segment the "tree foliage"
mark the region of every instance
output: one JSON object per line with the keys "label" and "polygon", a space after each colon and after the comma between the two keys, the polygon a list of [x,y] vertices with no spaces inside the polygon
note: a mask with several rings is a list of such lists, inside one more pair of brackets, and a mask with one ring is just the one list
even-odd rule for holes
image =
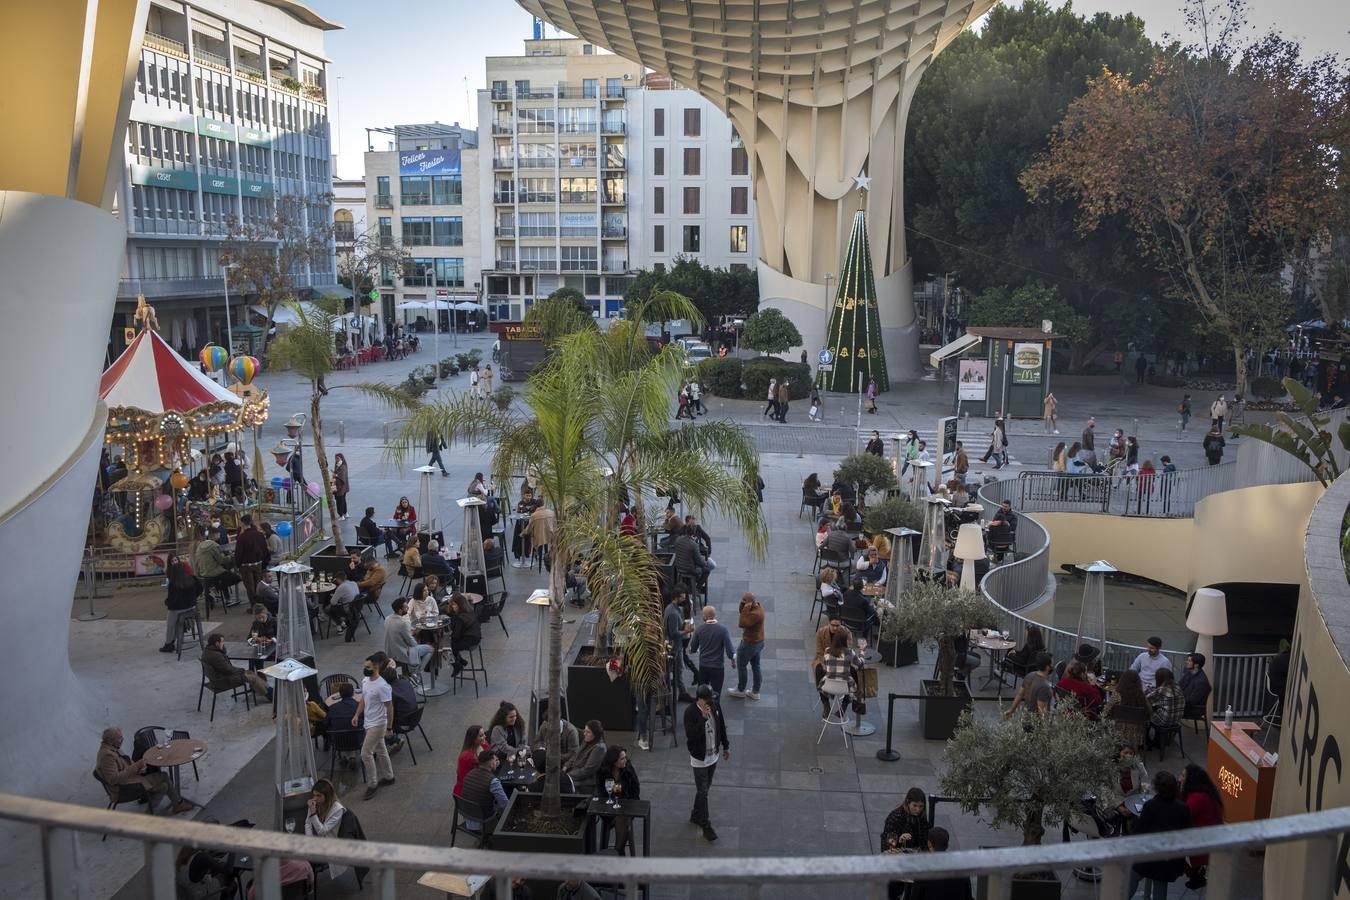
{"label": "tree foliage", "polygon": [[582,292],[575,287],[564,286],[553,291],[546,299],[553,300],[564,300],[573,304],[579,312],[588,317],[592,317],[592,308]]}
{"label": "tree foliage", "polygon": [[802,336],[792,321],[776,308],[765,308],[751,315],[745,322],[741,344],[746,347],[766,354],[779,354],[802,344]]}
{"label": "tree foliage", "polygon": [[399,273],[410,256],[408,251],[391,236],[382,236],[374,229],[365,233],[353,235],[353,241],[337,256],[338,281],[351,291],[355,281],[355,292],[361,305],[370,304],[369,294],[379,282],[384,272]]}
{"label": "tree foliage", "polygon": [[752,268],[737,270],[705,267],[699,260],[691,257],[679,256],[668,270],[639,270],[634,276],[625,295],[625,302],[630,305],[664,290],[674,291],[690,299],[704,320],[714,322],[723,316],[753,314],[758,308],[759,296],[757,275]]}
{"label": "tree foliage", "polygon": [[[1284,389],[1293,399],[1298,410],[1297,416],[1282,411],[1277,414],[1278,424],[1259,423],[1233,426],[1233,432],[1238,435],[1247,435],[1274,446],[1297,458],[1310,468],[1324,486],[1329,486],[1342,472],[1332,434],[1327,430],[1332,418],[1328,415],[1319,411],[1317,398],[1296,379],[1286,378],[1281,381]],[[1350,451],[1350,422],[1341,421],[1335,439],[1339,446],[1339,451]]]}
{"label": "tree foliage", "polygon": [[[593,331],[598,329],[583,295],[571,288],[562,288],[545,298],[534,303],[525,314],[524,323],[536,326],[541,339],[545,345],[552,347],[565,336],[584,331]],[[576,301],[576,297],[564,292],[570,292],[581,299],[580,305]]]}
{"label": "tree foliage", "polygon": [[860,501],[865,501],[868,490],[884,490],[896,486],[896,477],[892,465],[883,457],[864,452],[853,454],[844,458],[834,472],[834,480],[857,486],[857,495]]}
{"label": "tree foliage", "polygon": [[1061,704],[1043,716],[1031,712],[1016,720],[976,718],[967,710],[945,751],[945,767],[940,779],[942,793],[956,799],[965,813],[981,815],[991,827],[1012,826],[1023,833],[1023,846],[1040,845],[1047,824],[1057,825],[1082,810],[1083,796],[1092,795],[1119,779],[1115,764],[1117,739],[1109,723],[1095,721]]}
{"label": "tree foliage", "polygon": [[888,610],[882,622],[882,638],[887,641],[898,640],[937,645],[938,650],[937,669],[938,692],[947,697],[954,692],[955,639],[970,628],[991,626],[996,620],[996,608],[981,594],[937,582],[917,582],[901,599],[895,610]]}
{"label": "tree foliage", "polygon": [[1070,341],[1082,342],[1088,339],[1091,327],[1088,318],[1075,311],[1061,296],[1055,287],[1036,282],[1030,282],[1011,290],[1001,287],[990,288],[977,295],[971,302],[968,312],[968,324],[978,326],[1007,327],[1040,327],[1043,320],[1051,320],[1055,333],[1066,335]]}
{"label": "tree foliage", "polygon": [[1096,77],[1054,130],[1049,150],[1028,167],[1021,180],[1031,196],[1068,196],[1078,201],[1078,232],[1090,235],[1109,220],[1122,219],[1138,240],[1148,260],[1168,276],[1175,293],[1188,299],[1212,331],[1223,336],[1234,353],[1239,395],[1245,390],[1245,351],[1266,349],[1273,317],[1260,299],[1282,268],[1308,243],[1329,238],[1328,228],[1342,210],[1341,149],[1350,144],[1350,117],[1345,66],[1331,57],[1305,63],[1298,44],[1273,33],[1244,44],[1243,2],[1232,0],[1218,19],[1202,0],[1191,0],[1187,8],[1199,42],[1158,57],[1142,79],[1110,68]]}

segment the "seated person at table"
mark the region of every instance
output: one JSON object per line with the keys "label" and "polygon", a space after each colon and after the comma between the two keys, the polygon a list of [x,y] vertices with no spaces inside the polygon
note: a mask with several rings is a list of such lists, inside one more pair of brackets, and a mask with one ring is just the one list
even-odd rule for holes
{"label": "seated person at table", "polygon": [[1082,662],[1075,658],[1069,662],[1057,684],[1058,688],[1072,695],[1089,719],[1097,719],[1104,701],[1103,693],[1090,679]]}
{"label": "seated person at table", "polygon": [[356,528],[356,534],[359,543],[366,546],[376,546],[380,542],[381,530],[374,519],[375,507],[366,507],[363,518],[359,522]]}
{"label": "seated person at table", "polygon": [[483,542],[484,563],[487,569],[491,570],[501,568],[505,561],[505,554],[495,538],[485,538]]}
{"label": "seated person at table", "polygon": [[111,726],[103,731],[96,759],[95,771],[114,794],[119,794],[121,786],[128,785],[134,787],[148,797],[149,810],[152,814],[162,798],[166,796],[170,799],[173,814],[191,811],[192,804],[182,799],[168,774],[164,772],[146,772],[147,764],[144,759],[134,762],[120,752],[123,737],[122,730]]}
{"label": "seated person at table", "polygon": [[849,500],[845,500],[842,505],[839,515],[840,520],[844,523],[841,527],[848,531],[855,532],[861,530],[862,524],[862,516],[857,510],[853,502]]}
{"label": "seated person at table", "polygon": [[1040,652],[1032,662],[1032,670],[1026,674],[1011,705],[1004,713],[1004,718],[1010,718],[1024,702],[1029,711],[1043,716],[1048,714],[1052,703],[1053,693],[1049,678],[1053,665],[1053,659],[1048,652]]}
{"label": "seated person at table", "polygon": [[356,624],[360,617],[360,608],[359,589],[355,581],[349,580],[345,571],[339,570],[331,575],[335,587],[329,604],[329,615],[332,621],[338,625],[339,633],[354,632]]}
{"label": "seated person at table", "polygon": [[855,567],[864,582],[884,585],[887,579],[888,569],[886,561],[882,557],[876,547],[869,547],[866,553],[862,554],[856,562]]}
{"label": "seated person at table", "polygon": [[883,852],[894,851],[923,851],[927,849],[930,826],[927,816],[927,799],[923,791],[917,787],[912,787],[908,791],[903,802],[889,813],[886,819],[881,836],[881,844]]}
{"label": "seated person at table", "polygon": [[1211,691],[1211,685],[1204,671],[1206,656],[1202,653],[1195,652],[1187,655],[1184,660],[1185,669],[1179,681],[1179,685],[1184,696],[1186,705],[1196,712],[1205,705]]}
{"label": "seated person at table", "polygon": [[845,560],[852,556],[853,542],[846,530],[846,523],[840,518],[834,521],[820,550],[836,559]]}
{"label": "seated person at table", "polygon": [[209,636],[201,657],[206,670],[209,686],[214,689],[232,688],[247,684],[260,696],[270,700],[272,692],[265,679],[255,672],[242,669],[233,665],[226,655],[224,647],[224,636],[217,631]]}
{"label": "seated person at table", "polygon": [[1147,746],[1151,748],[1158,746],[1158,737],[1160,730],[1174,728],[1180,721],[1185,704],[1185,698],[1180,688],[1176,683],[1171,669],[1158,669],[1156,676],[1156,690],[1148,697],[1151,707]]}
{"label": "seated person at table", "polygon": [[343,570],[348,580],[354,583],[359,582],[364,575],[365,569],[361,551],[358,549],[351,549]]}
{"label": "seated person at table", "polygon": [[[505,810],[507,803],[506,793],[496,773],[500,763],[498,755],[491,750],[482,750],[478,755],[478,765],[465,776],[460,787],[459,796],[477,805],[487,812],[490,817],[495,818]],[[464,827],[472,832],[477,833],[482,831],[484,823],[465,816]]]}
{"label": "seated person at table", "polygon": [[841,634],[845,636],[848,647],[853,647],[853,634],[842,622],[837,611],[831,611],[829,616],[827,624],[818,629],[815,636],[815,653],[810,665],[814,682],[818,684],[824,676],[823,658],[835,635]]}
{"label": "seated person at table", "polygon": [[1018,668],[1024,670],[1029,668],[1036,655],[1045,650],[1044,634],[1040,627],[1033,625],[1027,625],[1024,641],[1022,645],[1008,652],[1005,658],[1005,666]]}
{"label": "seated person at table", "polygon": [[406,616],[408,604],[407,598],[399,597],[393,601],[393,614],[385,618],[385,651],[392,660],[409,665],[415,669],[424,669],[434,649],[426,644],[418,643],[412,633],[410,622]]}
{"label": "seated person at table", "polygon": [[828,493],[821,490],[821,483],[817,473],[813,472],[803,481],[803,499],[815,501],[817,504],[825,500],[829,497]]}
{"label": "seated person at table", "polygon": [[421,555],[421,565],[424,572],[429,576],[433,574],[441,575],[448,574],[450,570],[449,564],[440,552],[440,543],[432,539],[427,546],[427,551]]}
{"label": "seated person at table", "polygon": [[[535,779],[529,784],[522,787],[529,792],[542,792],[546,773],[547,757],[546,751],[542,748],[537,748],[530,754],[530,761],[535,771]],[[571,776],[564,771],[559,771],[561,793],[577,793],[576,788]]]}
{"label": "seated person at table", "polygon": [[892,556],[892,550],[891,541],[888,535],[883,532],[879,532],[871,536],[868,542],[870,548],[875,548],[881,560],[889,562]]}
{"label": "seated person at table", "polygon": [[[426,588],[428,595],[434,599],[443,606],[446,600],[450,596],[450,592],[442,582],[439,576],[433,575],[427,575],[423,580],[422,585]],[[441,612],[447,612],[443,608]]]}
{"label": "seated person at table", "polygon": [[996,513],[994,519],[990,522],[985,536],[989,550],[998,562],[1002,562],[1006,554],[1010,553],[1014,535],[1011,527],[1007,521],[1003,519]]}
{"label": "seated person at table", "polygon": [[686,531],[692,534],[705,555],[710,555],[712,550],[711,539],[707,532],[699,525],[693,515],[686,515],[684,519],[684,526]]}
{"label": "seated person at table", "polygon": [[[603,799],[640,800],[640,781],[625,747],[614,745],[607,748],[595,777],[595,789],[592,796]],[[631,816],[622,815],[602,818],[601,835],[599,849],[607,847],[610,827],[615,831],[615,850],[618,855],[623,856],[626,849],[632,849],[632,855],[637,855],[632,839]],[[605,790],[612,779],[614,794]]]}
{"label": "seated person at table", "polygon": [[206,588],[228,589],[242,580],[236,570],[236,565],[232,556],[216,541],[206,537],[198,541],[194,549],[192,561],[194,572]]}
{"label": "seated person at table", "polygon": [[[545,747],[552,731],[557,727],[561,728],[559,739],[561,765],[566,766],[571,762],[581,744],[580,734],[577,728],[570,722],[566,720],[551,720],[543,722],[537,731],[534,743],[538,749]],[[554,721],[559,722],[555,727]]]}
{"label": "seated person at table", "polygon": [[513,757],[529,747],[524,723],[516,707],[511,703],[502,701],[489,726],[489,742],[492,750],[504,758]]}
{"label": "seated person at table", "polygon": [[659,542],[664,546],[672,541],[677,537],[683,526],[683,521],[673,507],[669,507],[666,511],[665,518],[661,526],[662,535]]}
{"label": "seated person at table", "polygon": [[[916,882],[908,894],[908,900],[972,900],[973,896],[969,877],[956,877],[927,879]],[[927,848],[928,852],[945,852],[950,844],[950,836],[947,829],[935,825],[928,833]]]}
{"label": "seated person at table", "polygon": [[217,900],[221,897],[234,897],[238,895],[237,873],[233,865],[233,856],[230,854],[199,850],[189,847],[181,847],[177,855],[175,879],[177,900]]}
{"label": "seated person at table", "polygon": [[307,803],[307,814],[305,826],[305,834],[311,836],[337,836],[339,825],[345,812],[345,808],[338,799],[332,782],[325,778],[320,778],[314,784],[311,796]]}
{"label": "seated person at table", "polygon": [[364,564],[364,574],[357,584],[362,596],[363,602],[378,605],[381,592],[387,578],[386,570],[376,559],[367,559]]}
{"label": "seated person at table", "polygon": [[416,510],[405,495],[400,499],[390,518],[399,523],[400,527],[384,529],[384,539],[387,557],[393,557],[398,556],[403,532],[410,527],[415,528],[417,519]]}
{"label": "seated person at table", "polygon": [[581,745],[573,759],[564,769],[571,777],[578,791],[582,793],[590,793],[594,791],[597,773],[607,751],[603,728],[599,720],[590,720],[584,726],[581,736],[582,740]]}
{"label": "seated person at table", "polygon": [[[337,732],[354,730],[350,722],[356,713],[358,704],[355,698],[355,684],[345,681],[338,685],[339,699],[329,707],[322,722],[316,729],[316,733],[327,735]],[[356,764],[354,758],[348,758],[344,762],[354,769]]]}
{"label": "seated person at table", "polygon": [[269,646],[276,642],[277,628],[277,622],[271,618],[266,608],[260,604],[255,609],[255,619],[251,626],[249,637],[256,645]]}
{"label": "seated person at table", "polygon": [[428,591],[427,587],[424,583],[415,586],[412,597],[408,604],[407,615],[410,622],[414,622],[431,618],[437,618],[440,614],[439,606],[435,598]]}
{"label": "seated person at table", "polygon": [[712,561],[707,557],[699,543],[694,532],[686,525],[673,543],[675,577],[680,580],[692,580],[701,588],[705,587],[708,576],[713,569]]}
{"label": "seated person at table", "polygon": [[1143,690],[1142,682],[1137,672],[1125,671],[1120,677],[1102,709],[1101,719],[1116,719],[1117,710],[1129,710],[1133,714],[1113,722],[1117,735],[1122,742],[1134,747],[1142,747],[1145,741],[1145,722],[1137,721],[1139,717],[1147,718],[1151,714],[1148,700]]}
{"label": "seated person at table", "polygon": [[468,660],[463,656],[464,652],[478,646],[481,642],[481,624],[471,599],[466,595],[458,592],[450,596],[447,607],[450,618],[450,646],[448,652],[453,653],[454,657],[452,676],[458,675],[468,664]]}
{"label": "seated person at table", "polygon": [[[279,882],[282,887],[293,884],[304,882],[313,887],[315,876],[312,866],[307,860],[281,857],[279,868]],[[257,887],[256,882],[250,884],[247,893],[247,900],[255,900],[257,893]],[[308,890],[301,896],[310,896]]]}
{"label": "seated person at table", "polygon": [[462,745],[462,749],[457,761],[457,777],[453,792],[456,796],[460,795],[464,777],[478,765],[478,755],[489,748],[485,730],[479,725],[472,725],[467,728]]}
{"label": "seated person at table", "polygon": [[261,574],[259,583],[256,588],[256,600],[265,607],[274,618],[279,614],[279,594],[274,582],[275,576],[270,570],[264,570]]}
{"label": "seated person at table", "polygon": [[843,506],[843,498],[837,487],[832,488],[829,496],[822,508],[822,512],[828,513],[829,518],[836,518],[839,516]]}
{"label": "seated person at table", "polygon": [[1125,834],[1135,814],[1125,801],[1126,797],[1143,791],[1150,780],[1144,761],[1139,755],[1135,747],[1126,743],[1117,744],[1117,758],[1114,778],[1112,782],[1099,788],[1096,795],[1096,812],[1113,834]]}
{"label": "seated person at table", "polygon": [[849,639],[843,634],[836,632],[830,636],[830,643],[822,656],[821,669],[823,674],[817,685],[822,706],[822,718],[829,717],[833,695],[825,692],[824,687],[827,680],[842,681],[847,684],[848,692],[842,700],[840,706],[841,712],[846,713],[851,707],[851,698],[856,692],[856,685],[853,675],[853,670],[862,664],[861,657],[851,648]]}
{"label": "seated person at table", "polygon": [[1162,669],[1171,669],[1170,659],[1160,653],[1163,643],[1161,638],[1154,636],[1148,638],[1146,642],[1146,649],[1139,654],[1129,667],[1130,671],[1138,673],[1146,691],[1150,691],[1156,686],[1156,674]]}
{"label": "seated person at table", "polygon": [[843,593],[838,583],[838,574],[836,569],[827,566],[821,570],[819,578],[821,596],[827,610],[836,609],[842,601]]}
{"label": "seated person at table", "polygon": [[401,562],[404,568],[407,573],[415,576],[417,572],[421,569],[422,563],[419,548],[419,542],[415,540],[411,540],[406,543]]}
{"label": "seated person at table", "polygon": [[871,599],[862,593],[864,582],[862,576],[854,576],[849,589],[844,592],[840,607],[840,611],[845,621],[852,623],[850,627],[861,627],[861,636],[866,637],[878,621],[878,616]]}
{"label": "seated person at table", "polygon": [[817,529],[814,537],[816,546],[818,550],[823,547],[830,532],[830,520],[826,517],[821,517],[818,522]]}
{"label": "seated person at table", "polygon": [[947,497],[955,508],[960,508],[967,506],[970,502],[970,495],[964,483],[958,479],[952,479],[946,483],[947,491]]}
{"label": "seated person at table", "polygon": [[1055,672],[1057,678],[1063,677],[1069,663],[1076,661],[1082,664],[1085,674],[1089,676],[1101,676],[1101,662],[1099,649],[1090,643],[1084,643],[1079,646],[1072,658],[1061,662],[1056,665]]}

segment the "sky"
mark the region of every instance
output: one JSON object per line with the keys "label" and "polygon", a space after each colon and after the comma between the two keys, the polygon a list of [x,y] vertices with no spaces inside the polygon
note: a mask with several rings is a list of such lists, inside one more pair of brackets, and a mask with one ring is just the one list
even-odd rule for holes
{"label": "sky", "polygon": [[[339,155],[338,176],[358,177],[363,171],[362,153],[367,149],[365,128],[431,122],[476,126],[476,91],[485,85],[485,57],[496,55],[519,55],[531,33],[531,18],[512,0],[309,0],[309,6],[345,28],[325,36],[336,82],[332,114],[336,133],[335,149]],[[1350,2],[1346,0],[1250,0],[1250,19],[1253,30],[1262,32],[1272,27],[1302,41],[1308,54],[1350,53]],[[1080,14],[1134,12],[1144,19],[1149,36],[1157,40],[1183,31],[1180,0],[1075,0],[1074,7]],[[387,149],[387,138],[375,137],[374,149]],[[1049,0],[1054,7],[1069,0]],[[548,25],[547,36],[557,35]]]}

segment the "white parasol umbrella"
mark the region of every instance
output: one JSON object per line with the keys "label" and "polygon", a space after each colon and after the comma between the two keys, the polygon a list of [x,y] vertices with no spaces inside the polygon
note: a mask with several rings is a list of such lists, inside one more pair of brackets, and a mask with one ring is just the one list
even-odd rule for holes
{"label": "white parasol umbrella", "polygon": [[434,359],[433,369],[435,377],[434,382],[439,383],[439,311],[454,310],[454,305],[445,300],[432,299],[430,300],[415,300],[407,301],[399,305],[400,309],[428,310],[437,313],[432,316],[434,328]]}

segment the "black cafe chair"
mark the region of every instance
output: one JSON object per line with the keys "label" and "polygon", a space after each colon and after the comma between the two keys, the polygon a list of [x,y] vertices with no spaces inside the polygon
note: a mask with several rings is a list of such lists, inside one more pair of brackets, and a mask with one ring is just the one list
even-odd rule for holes
{"label": "black cafe chair", "polygon": [[340,754],[357,756],[357,767],[360,771],[363,784],[366,780],[364,766],[360,763],[359,758],[365,735],[364,729],[358,728],[330,730],[327,734],[330,752],[330,782],[334,778],[337,760]]}
{"label": "black cafe chair", "polygon": [[415,730],[421,735],[429,752],[434,750],[421,724],[421,720],[425,709],[425,705],[419,704],[414,711],[401,717],[396,717],[392,724],[392,730],[395,735],[402,736],[407,736],[407,745],[413,764],[417,765],[411,734]]}
{"label": "black cafe chair", "polygon": [[[490,847],[490,835],[497,819],[497,815],[490,815],[482,806],[459,796],[453,796],[454,806],[452,817],[452,829],[450,845],[453,849],[458,832],[463,832],[476,840],[477,847],[485,849]],[[480,830],[469,829],[466,824],[467,819],[480,822]]]}
{"label": "black cafe chair", "polygon": [[213,696],[210,713],[209,722],[213,722],[217,699],[220,694],[228,692],[233,700],[237,701],[242,696],[246,705],[246,710],[251,709],[252,687],[245,681],[238,685],[227,687],[217,687],[211,684],[209,674],[205,662],[201,660],[202,676],[197,707],[197,711],[200,712],[205,692],[209,690]]}
{"label": "black cafe chair", "polygon": [[[138,784],[129,784],[111,785],[103,778],[96,768],[91,774],[104,790],[108,800],[107,809],[114,810],[123,803],[142,802],[148,802],[149,795],[145,788]],[[106,831],[102,838],[104,842],[107,838]]]}

